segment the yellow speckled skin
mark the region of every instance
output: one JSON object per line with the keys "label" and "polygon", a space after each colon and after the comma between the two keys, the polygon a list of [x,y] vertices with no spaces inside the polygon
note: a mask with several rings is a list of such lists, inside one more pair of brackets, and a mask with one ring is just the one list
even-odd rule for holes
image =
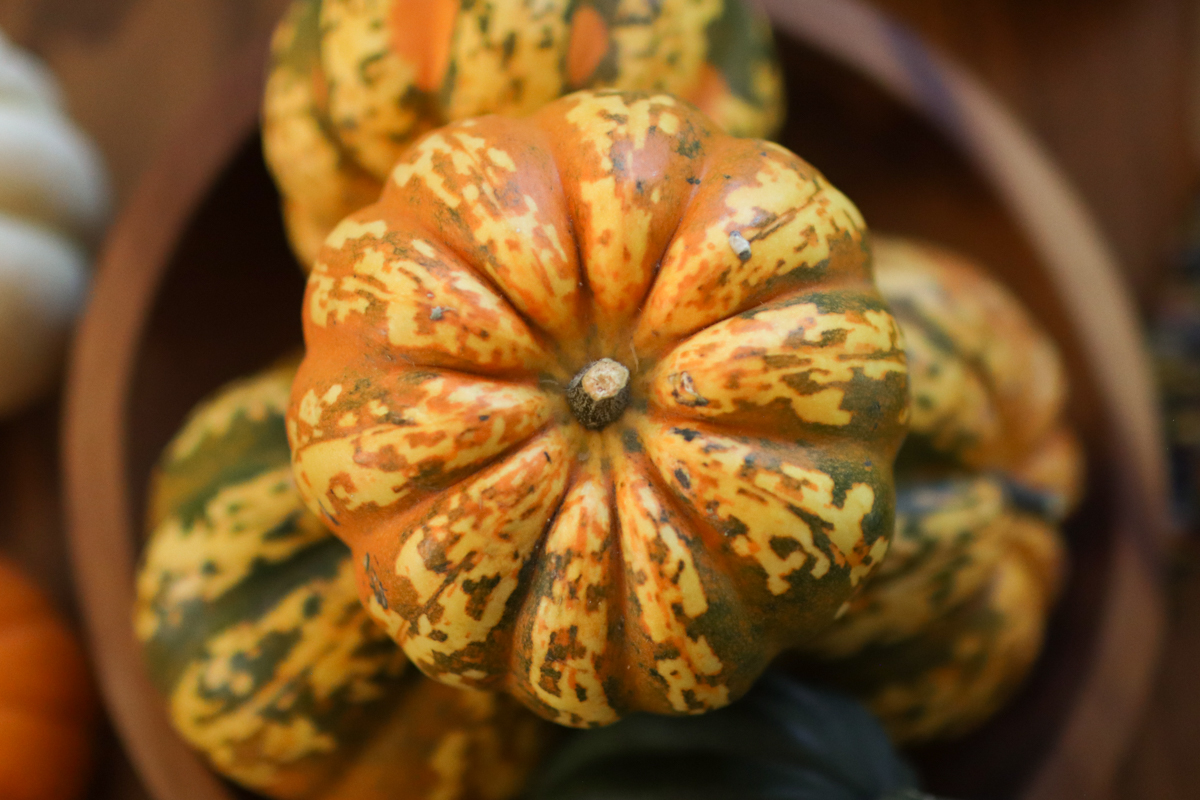
{"label": "yellow speckled skin", "polygon": [[[451,125],[420,140],[396,165],[381,200],[339,224],[310,275],[304,310],[307,352],[293,389],[288,425],[297,484],[311,506],[352,549],[364,603],[427,675],[459,685],[508,690],[543,716],[572,726],[605,725],[631,710],[699,714],[740,697],[780,649],[801,643],[821,629],[885,553],[893,522],[892,465],[908,419],[906,366],[899,331],[872,282],[868,237],[857,209],[809,165],[777,145],[723,135],[693,108],[669,96],[585,91],[553,103],[526,120],[486,117]],[[563,396],[570,378],[601,357],[619,361],[630,370],[631,405],[602,430],[586,430]]]}
{"label": "yellow speckled skin", "polygon": [[284,197],[284,212],[293,248],[307,270],[328,232],[346,215],[376,200],[396,158],[420,135],[448,122],[489,113],[524,115],[569,92],[586,88],[613,88],[671,93],[694,102],[724,129],[738,136],[768,137],[782,121],[781,79],[766,21],[738,0],[540,0],[536,3],[519,0],[295,0],[276,32],[264,103],[263,131],[265,155]]}
{"label": "yellow speckled skin", "polygon": [[876,238],[877,279],[905,333],[913,394],[912,429],[897,462],[897,531],[886,561],[830,629],[810,649],[831,661],[817,673],[865,697],[900,742],[945,738],[967,732],[996,711],[1022,682],[1040,651],[1046,619],[1061,584],[1065,554],[1057,526],[1076,501],[1084,465],[1078,443],[1062,419],[1067,383],[1056,348],[1014,297],[967,260],[932,246],[900,240]]}
{"label": "yellow speckled skin", "polygon": [[359,602],[349,551],[305,508],[292,482],[283,416],[295,370],[294,362],[230,385],[197,408],[162,456],[151,491],[149,521],[152,530],[139,574],[135,625],[153,679],[167,698],[171,720],[183,738],[204,754],[218,772],[267,796],[284,800],[501,800],[519,794],[551,727],[503,695],[445,687],[408,668],[402,652],[370,619]]}

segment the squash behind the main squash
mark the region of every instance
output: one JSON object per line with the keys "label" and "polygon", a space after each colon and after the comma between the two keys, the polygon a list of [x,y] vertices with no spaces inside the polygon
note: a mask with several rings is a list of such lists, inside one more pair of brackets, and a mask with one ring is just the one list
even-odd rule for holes
{"label": "squash behind the main squash", "polygon": [[490,113],[524,115],[573,90],[604,87],[671,93],[694,102],[723,128],[739,136],[769,136],[782,121],[781,81],[766,20],[742,0],[626,0],[622,3],[560,0],[460,3],[456,0],[294,0],[276,33],[264,105],[263,139],[266,157],[283,195],[284,214],[293,248],[307,271],[328,232],[344,217],[375,200],[400,154],[423,133],[452,121]]}
{"label": "squash behind the main squash", "polygon": [[805,666],[805,672],[850,690],[867,700],[898,740],[909,742],[960,735],[976,726],[1002,706],[1022,683],[1040,652],[1046,621],[1065,572],[1065,551],[1058,527],[1078,499],[1083,467],[1081,449],[1063,417],[1066,377],[1054,344],[1012,295],[971,261],[930,245],[877,237],[875,247],[878,281],[904,332],[912,380],[913,407],[911,432],[897,460],[897,531],[885,562],[830,630],[809,647],[828,663]]}
{"label": "squash behind the main squash", "polygon": [[283,415],[295,366],[288,364],[226,387],[196,409],[165,451],[154,476],[148,518],[151,534],[139,574],[135,623],[152,677],[164,693],[174,726],[220,773],[273,798],[284,800],[381,800],[397,796],[419,800],[497,800],[515,795],[540,752],[545,725],[506,697],[445,687],[408,668],[402,652],[376,627],[358,601],[349,552],[302,504],[291,480]]}

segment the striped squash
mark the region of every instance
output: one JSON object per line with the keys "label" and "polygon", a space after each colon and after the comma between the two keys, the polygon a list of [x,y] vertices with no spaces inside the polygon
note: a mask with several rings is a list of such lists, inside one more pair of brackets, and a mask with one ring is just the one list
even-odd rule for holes
{"label": "striped squash", "polygon": [[782,120],[781,80],[767,23],[740,0],[567,0],[464,2],[457,0],[295,0],[276,34],[263,114],[265,155],[284,197],[284,213],[293,247],[307,271],[327,233],[346,215],[376,200],[395,160],[419,135],[452,121],[489,113],[524,115],[569,92],[593,86],[668,92],[693,101],[727,131],[744,136],[768,136]]}
{"label": "striped squash", "polygon": [[506,697],[445,687],[408,668],[402,652],[372,622],[358,601],[349,551],[304,507],[292,483],[283,416],[295,367],[294,362],[229,385],[198,407],[164,452],[151,485],[148,518],[151,533],[138,577],[135,625],[152,678],[165,695],[173,725],[222,775],[273,798],[339,800],[382,798],[495,799],[516,795],[539,754],[545,725]]}
{"label": "striped squash", "polygon": [[425,674],[454,684],[510,691],[541,715],[572,726],[600,725],[636,709],[671,714],[703,713],[740,697],[781,648],[798,645],[821,630],[885,553],[893,527],[892,461],[906,430],[908,390],[899,332],[872,281],[865,227],[857,209],[813,168],[780,146],[724,135],[695,110],[674,98],[608,91],[576,93],[521,121],[493,115],[448,126],[420,140],[398,163],[379,203],[350,216],[335,230],[309,278],[304,310],[306,356],[296,379],[288,421],[297,485],[309,504],[352,549],[363,602]]}
{"label": "striped squash", "polygon": [[1077,500],[1083,467],[1079,445],[1063,418],[1067,379],[1055,346],[1014,297],[967,259],[928,245],[900,240],[875,240],[877,279],[905,334],[913,398],[911,431],[897,461],[897,530],[888,558],[836,623],[813,648],[830,662],[809,672],[859,693],[882,718],[896,739],[907,742],[955,736],[970,730],[1000,708],[1025,678],[1040,652],[1046,620],[1063,578],[1065,553],[1058,526]]}
{"label": "striped squash", "polygon": [[38,59],[9,41],[0,30],[0,417],[11,415],[49,392],[59,377],[74,321],[86,301],[90,252],[99,239],[109,218],[111,197],[107,177],[99,152],[87,135],[70,119],[54,76]]}

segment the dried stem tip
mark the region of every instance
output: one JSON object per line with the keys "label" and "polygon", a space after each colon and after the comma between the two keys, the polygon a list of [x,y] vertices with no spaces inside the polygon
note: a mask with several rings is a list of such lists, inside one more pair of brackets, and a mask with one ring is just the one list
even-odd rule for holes
{"label": "dried stem tip", "polygon": [[575,416],[584,427],[593,430],[601,429],[619,418],[629,404],[630,396],[629,382],[630,372],[625,366],[610,358],[603,358],[588,365],[573,378],[567,387],[566,396],[571,409]]}

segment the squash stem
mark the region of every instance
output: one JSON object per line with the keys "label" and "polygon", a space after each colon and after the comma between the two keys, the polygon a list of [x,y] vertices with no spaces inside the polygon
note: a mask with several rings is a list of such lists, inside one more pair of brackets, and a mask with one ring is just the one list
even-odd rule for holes
{"label": "squash stem", "polygon": [[578,373],[569,383],[566,393],[567,400],[574,415],[583,426],[591,430],[598,430],[617,420],[630,403],[629,371],[624,365],[610,358],[602,358],[590,364]]}

